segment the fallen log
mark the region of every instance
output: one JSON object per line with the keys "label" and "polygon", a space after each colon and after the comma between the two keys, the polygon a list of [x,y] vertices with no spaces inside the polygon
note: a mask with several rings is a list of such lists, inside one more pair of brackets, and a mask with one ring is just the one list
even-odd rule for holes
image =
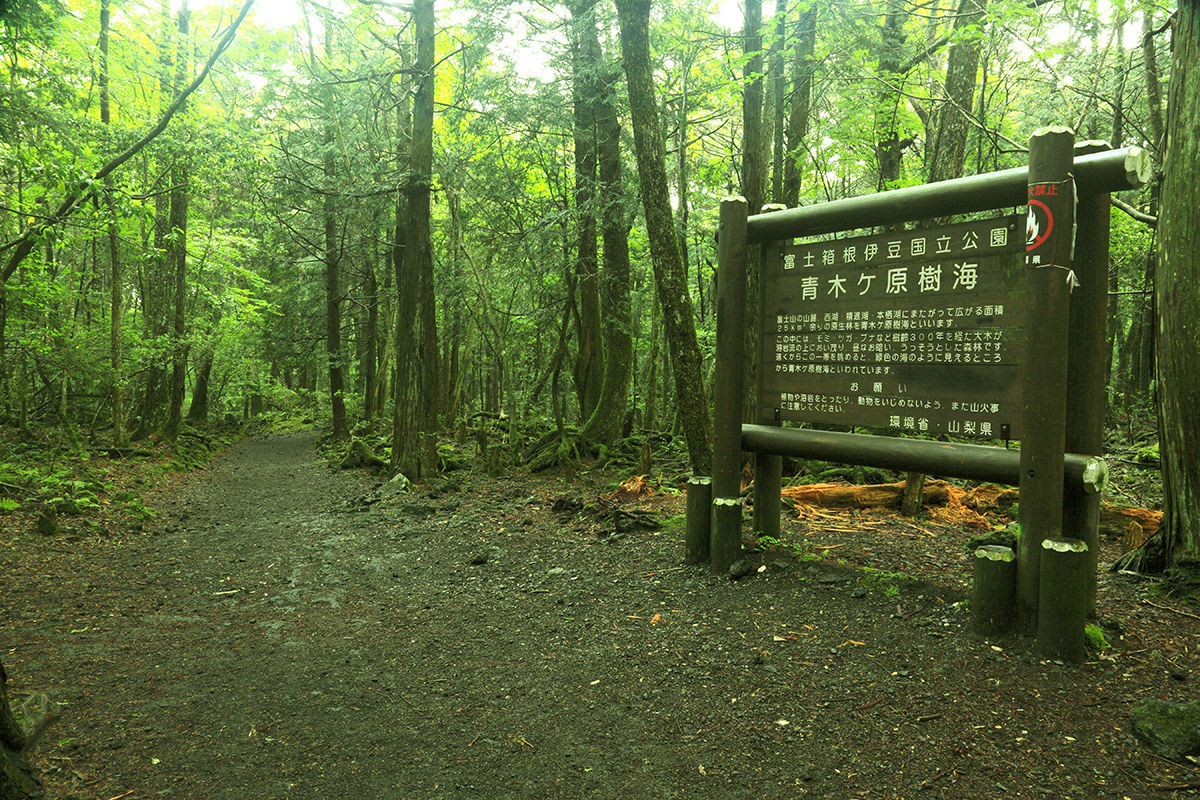
{"label": "fallen log", "polygon": [[[832,509],[900,509],[906,483],[899,482],[890,484],[856,485],[821,483],[786,487],[781,493],[784,500],[799,505]],[[923,506],[930,507],[949,505],[962,506],[980,514],[1008,512],[1019,499],[1018,490],[989,484],[965,490],[942,481],[926,481]],[[1123,551],[1135,549],[1156,532],[1161,522],[1162,512],[1144,508],[1102,503],[1098,531],[1109,538],[1121,540]]]}
{"label": "fallen log", "polygon": [[[792,486],[784,488],[781,493],[783,498],[793,503],[831,508],[863,509],[880,508],[899,508],[905,482],[891,484],[849,485],[824,483]],[[924,492],[925,505],[938,505],[946,503],[950,497],[950,485],[944,481],[926,481]]]}

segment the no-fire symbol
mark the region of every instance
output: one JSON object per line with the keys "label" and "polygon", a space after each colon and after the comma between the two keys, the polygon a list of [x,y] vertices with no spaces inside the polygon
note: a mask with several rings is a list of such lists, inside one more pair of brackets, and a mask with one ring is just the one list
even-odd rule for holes
{"label": "no-fire symbol", "polygon": [[1027,251],[1034,250],[1047,240],[1052,230],[1054,222],[1053,215],[1049,207],[1040,200],[1028,199],[1027,229]]}

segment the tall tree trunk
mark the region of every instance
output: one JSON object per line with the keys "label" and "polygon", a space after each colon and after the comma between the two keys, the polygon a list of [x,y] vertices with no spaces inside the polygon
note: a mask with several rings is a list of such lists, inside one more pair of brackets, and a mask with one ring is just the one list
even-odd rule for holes
{"label": "tall tree trunk", "polygon": [[431,228],[431,190],[433,170],[433,148],[435,73],[435,19],[434,0],[417,0],[414,16],[417,41],[417,67],[422,77],[414,103],[414,153],[421,157],[414,160],[414,173],[421,177],[419,197],[410,199],[410,218],[414,223],[408,240],[415,245],[409,250],[418,260],[415,265],[419,268],[421,293],[419,314],[420,332],[418,360],[422,370],[421,390],[422,474],[430,477],[436,474],[438,466],[435,435],[438,428],[439,375],[438,344]]}
{"label": "tall tree trunk", "polygon": [[586,421],[597,407],[603,382],[604,360],[602,343],[596,199],[598,167],[596,117],[596,107],[601,82],[598,76],[602,68],[600,43],[596,35],[596,0],[580,0],[571,4],[572,93],[574,117],[574,181],[576,233],[575,284],[578,295],[576,322],[577,354],[573,372],[581,419]]}
{"label": "tall tree trunk", "polygon": [[1155,282],[1157,317],[1157,391],[1164,508],[1162,527],[1169,569],[1200,594],[1200,401],[1200,370],[1200,325],[1196,312],[1200,300],[1200,202],[1200,184],[1193,173],[1200,158],[1200,6],[1192,2],[1179,3],[1172,40],[1174,48],[1168,110],[1161,207],[1158,230],[1158,269]]}
{"label": "tall tree trunk", "polygon": [[[1127,400],[1146,398],[1149,393],[1156,360],[1155,348],[1160,344],[1160,336],[1156,334],[1157,303],[1155,254],[1151,253],[1146,260],[1143,289],[1148,290],[1147,301],[1138,305],[1130,330],[1129,343],[1131,347],[1131,368],[1126,388]],[[1152,144],[1150,150],[1156,167],[1147,190],[1149,199],[1148,212],[1158,216],[1164,173],[1163,167],[1166,138],[1161,88],[1154,31],[1155,23],[1152,7],[1144,10],[1142,52],[1146,87],[1147,106]],[[1161,247],[1161,229],[1155,247]]]}
{"label": "tall tree trunk", "polygon": [[689,120],[691,71],[697,52],[689,48],[684,55],[681,67],[680,96],[677,110],[676,129],[677,138],[676,143],[676,189],[679,200],[679,216],[677,228],[680,254],[686,280],[690,265],[688,242],[688,230],[690,215],[690,203],[688,155],[690,130]]}
{"label": "tall tree trunk", "polygon": [[[187,346],[185,341],[186,325],[186,305],[187,231],[189,192],[189,172],[187,147],[182,147],[175,153],[176,165],[171,172],[172,189],[170,194],[169,233],[167,244],[168,261],[174,268],[174,278],[172,340],[172,367],[169,388],[169,409],[164,434],[170,440],[177,439],[182,423],[184,398],[186,387]],[[183,0],[178,16],[179,45],[176,67],[176,85],[181,93],[188,63],[187,55],[190,14],[187,0]]]}
{"label": "tall tree trunk", "polygon": [[[366,313],[364,343],[361,367],[364,385],[364,419],[373,419],[377,413],[376,400],[378,377],[377,371],[378,355],[378,344],[379,289],[376,274],[376,251],[374,243],[368,245],[370,255],[364,269],[364,286]],[[377,224],[372,228],[377,229]]]}
{"label": "tall tree trunk", "polygon": [[410,341],[403,343],[412,357],[406,360],[400,347],[397,353],[397,370],[407,370],[408,381],[401,372],[396,383],[403,385],[397,400],[401,426],[394,436],[400,447],[393,450],[394,461],[415,481],[436,473],[436,451],[433,438],[438,418],[438,355],[430,220],[433,165],[434,77],[435,20],[433,0],[416,0],[413,13],[416,54],[408,183],[405,190],[404,246],[397,278],[400,308],[397,318],[397,327],[404,327],[404,320],[412,320]]}
{"label": "tall tree trunk", "polygon": [[772,167],[771,171],[772,179],[771,202],[782,203],[784,195],[785,122],[787,114],[787,79],[784,56],[787,42],[787,0],[776,0],[774,36],[771,43],[769,63],[773,104]]}
{"label": "tall tree trunk", "polygon": [[742,193],[748,201],[750,215],[758,213],[764,201],[764,166],[761,159],[763,148],[763,114],[764,92],[762,38],[760,29],[762,22],[762,0],[746,0],[744,8],[743,29],[743,97],[742,108],[743,130],[742,173]]}
{"label": "tall tree trunk", "polygon": [[880,31],[881,45],[877,67],[880,86],[877,96],[875,118],[876,155],[879,173],[878,189],[882,191],[895,188],[900,180],[903,149],[899,135],[897,118],[900,101],[900,83],[902,79],[900,58],[903,39],[901,11],[898,4],[888,4]]}
{"label": "tall tree trunk", "polygon": [[816,36],[816,23],[819,6],[818,2],[810,2],[800,17],[793,68],[793,87],[787,127],[787,156],[785,160],[783,196],[781,202],[790,207],[796,207],[799,203],[799,195],[802,183],[800,161],[806,154],[805,146],[809,125],[812,85],[815,68],[814,56]]}
{"label": "tall tree trunk", "polygon": [[[394,357],[392,375],[393,400],[391,469],[415,477],[417,429],[415,417],[415,398],[411,373],[415,351],[415,335],[413,326],[408,322],[416,316],[416,286],[405,266],[407,243],[408,192],[407,175],[411,161],[412,134],[410,105],[410,86],[404,82],[397,91],[395,146],[397,173],[406,176],[397,193],[394,214],[394,230],[390,251],[390,259],[394,270],[395,298],[394,326],[392,330]],[[407,67],[412,52],[401,40],[400,63]]]}
{"label": "tall tree trunk", "polygon": [[[622,433],[633,362],[633,348],[631,306],[631,274],[628,243],[628,228],[621,167],[620,136],[621,132],[616,97],[617,73],[606,65],[602,74],[604,78],[595,105],[596,133],[604,263],[601,279],[601,297],[604,325],[604,369],[602,389],[595,410],[584,426],[583,435],[596,442],[607,445],[618,439]],[[588,35],[594,39],[598,34],[593,24],[588,27]],[[595,46],[599,51],[599,42],[596,38]]]}
{"label": "tall tree trunk", "polygon": [[[336,110],[332,86],[326,84],[321,90],[325,116],[323,138],[323,170],[324,180],[322,200],[323,246],[327,372],[331,405],[331,437],[338,442],[350,437],[346,411],[343,349],[341,339],[341,308],[340,265],[343,249],[343,242],[338,230],[336,158]],[[325,13],[324,51],[327,62],[332,59],[333,20],[331,14]],[[323,75],[326,69],[314,60],[312,70],[313,76]]]}
{"label": "tall tree trunk", "polygon": [[652,262],[659,299],[662,307],[667,343],[672,355],[677,393],[692,470],[697,474],[710,474],[712,455],[712,428],[690,301],[676,238],[665,166],[665,148],[657,111],[649,46],[649,0],[616,0],[639,176],[639,190],[645,214]]}
{"label": "tall tree trunk", "polygon": [[1143,34],[1141,45],[1146,82],[1147,104],[1152,141],[1150,150],[1156,165],[1160,167],[1163,163],[1165,130],[1161,86],[1161,76],[1157,63],[1157,49],[1154,35],[1155,23],[1153,6],[1147,5],[1144,11],[1142,30]]}
{"label": "tall tree trunk", "polygon": [[[762,0],[745,0],[743,38],[743,109],[742,195],[747,199],[749,215],[760,211],[765,199],[766,169],[770,138],[764,130],[765,81],[763,75]],[[760,265],[760,248],[750,246],[747,250],[747,274],[744,311],[744,353],[756,354],[758,345],[758,289]],[[757,393],[755,389],[757,377],[757,359],[750,355],[746,361],[743,372],[743,421],[756,421]]]}
{"label": "tall tree trunk", "polygon": [[944,98],[937,112],[936,132],[927,182],[932,183],[962,177],[965,160],[967,138],[974,107],[974,99],[980,56],[984,42],[983,29],[987,0],[961,0],[954,23],[954,44],[950,46],[947,58],[947,69],[944,86]]}

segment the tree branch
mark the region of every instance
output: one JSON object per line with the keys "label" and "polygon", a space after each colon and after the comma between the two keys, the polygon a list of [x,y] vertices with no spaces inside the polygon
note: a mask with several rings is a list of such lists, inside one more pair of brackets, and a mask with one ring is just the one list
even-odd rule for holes
{"label": "tree branch", "polygon": [[1124,212],[1132,218],[1153,228],[1157,227],[1158,221],[1158,216],[1148,214],[1121,200],[1114,196],[1110,196],[1111,205]]}

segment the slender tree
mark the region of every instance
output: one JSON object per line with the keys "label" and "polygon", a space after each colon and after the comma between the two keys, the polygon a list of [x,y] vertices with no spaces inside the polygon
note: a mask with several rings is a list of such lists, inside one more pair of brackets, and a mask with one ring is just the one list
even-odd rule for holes
{"label": "slender tree", "polygon": [[676,238],[665,166],[665,145],[658,115],[650,53],[649,34],[650,0],[616,0],[638,169],[640,194],[645,215],[655,281],[664,321],[666,341],[671,354],[679,407],[692,469],[697,474],[709,474],[712,457],[712,428],[690,298]]}
{"label": "slender tree", "polygon": [[937,111],[937,125],[928,177],[930,183],[961,177],[965,161],[967,138],[974,107],[974,100],[980,56],[985,39],[984,28],[987,0],[961,0],[954,21],[954,43],[949,47],[942,103]]}
{"label": "slender tree", "polygon": [[[123,446],[127,437],[125,429],[121,329],[122,319],[123,279],[119,231],[112,178],[110,174],[105,179],[105,207],[108,218],[107,225],[110,289],[110,331],[109,344],[112,379],[111,397],[114,445]],[[106,127],[111,127],[109,51],[111,14],[111,0],[102,0],[100,11],[100,31],[98,45],[98,86],[100,97],[100,122]]]}
{"label": "slender tree", "polygon": [[[171,172],[170,208],[168,218],[169,232],[166,244],[167,261],[173,271],[173,281],[171,373],[167,422],[164,428],[164,435],[171,440],[177,439],[182,424],[188,350],[185,340],[187,321],[187,239],[189,195],[189,156],[186,146],[181,146],[174,152],[175,162]],[[178,13],[178,50],[176,66],[176,83],[180,94],[183,90],[183,77],[186,75],[190,13],[187,0],[183,0]]]}
{"label": "slender tree", "polygon": [[575,200],[574,212],[576,236],[574,283],[576,294],[574,319],[576,331],[577,351],[573,374],[581,418],[587,420],[596,408],[603,380],[604,364],[601,324],[597,212],[597,184],[598,178],[596,106],[601,84],[602,54],[596,31],[596,0],[580,0],[571,4],[571,47]]}

